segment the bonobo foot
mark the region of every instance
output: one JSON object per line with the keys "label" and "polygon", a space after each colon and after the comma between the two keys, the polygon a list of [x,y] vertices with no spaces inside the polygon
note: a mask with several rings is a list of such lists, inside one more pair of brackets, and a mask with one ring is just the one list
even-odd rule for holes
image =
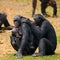
{"label": "bonobo foot", "polygon": [[16,58],[22,58],[22,54],[21,49],[18,49],[18,53],[16,54]]}
{"label": "bonobo foot", "polygon": [[44,56],[44,54],[38,53],[34,53],[32,56],[36,57],[39,56]]}
{"label": "bonobo foot", "polygon": [[22,54],[21,53],[17,53],[19,54],[16,54],[16,58],[22,58]]}

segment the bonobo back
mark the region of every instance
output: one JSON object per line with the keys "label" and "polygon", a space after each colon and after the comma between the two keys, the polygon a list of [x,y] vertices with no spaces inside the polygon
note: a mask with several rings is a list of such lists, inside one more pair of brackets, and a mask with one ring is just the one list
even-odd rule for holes
{"label": "bonobo back", "polygon": [[[46,21],[43,22],[41,26],[41,30],[43,29],[42,33],[43,33],[43,37],[47,38],[48,40],[50,40],[51,43],[52,43],[55,48],[54,49],[56,48],[56,45],[57,45],[57,38],[56,38],[56,33],[54,28],[49,21],[46,20]],[[43,27],[43,26],[45,26]],[[46,33],[44,34],[44,33]],[[44,27],[45,27],[45,28]],[[45,32],[44,32],[45,31]]]}

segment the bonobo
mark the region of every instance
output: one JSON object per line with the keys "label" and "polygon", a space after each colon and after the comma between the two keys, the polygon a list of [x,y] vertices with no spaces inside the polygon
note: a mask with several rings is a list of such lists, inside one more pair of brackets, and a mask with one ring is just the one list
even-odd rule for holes
{"label": "bonobo", "polygon": [[47,55],[51,55],[55,53],[56,46],[57,44],[57,40],[55,31],[53,27],[50,22],[45,19],[42,15],[38,14],[37,13],[34,17],[34,20],[37,27],[38,25],[40,29],[39,29],[42,35],[42,38],[40,39],[39,46],[39,53],[37,54],[33,54],[33,56],[38,56],[43,55],[41,56]]}
{"label": "bonobo", "polygon": [[[53,8],[53,17],[56,17],[57,15],[57,8],[56,1],[54,0],[38,0],[41,1],[41,11],[44,16],[50,16],[46,13],[46,9],[49,5],[50,6]],[[33,8],[32,12],[32,16],[34,16],[37,3],[37,0],[32,0],[32,8]]]}
{"label": "bonobo", "polygon": [[[22,16],[18,15],[16,17],[15,15],[14,22],[15,28],[12,29],[12,33],[10,37],[11,39],[11,44],[13,48],[17,51],[16,57],[19,58],[21,58],[23,54],[24,55],[30,55],[34,53],[38,45],[38,40],[37,42],[35,37],[34,39],[34,35],[32,33],[30,28],[28,24],[27,24],[23,22],[23,21],[27,20],[26,21],[30,20]],[[31,42],[34,42],[32,44],[33,48],[31,48]]]}
{"label": "bonobo", "polygon": [[0,30],[3,29],[2,25],[3,23],[5,27],[4,28],[8,30],[10,30],[14,27],[10,26],[10,25],[7,19],[7,17],[6,13],[2,12],[1,14],[0,12]]}
{"label": "bonobo", "polygon": [[[25,23],[26,23],[30,26],[31,30],[35,37],[36,38],[38,39],[36,40],[40,42],[38,43],[39,45],[38,44],[39,49],[39,53],[35,54],[32,55],[35,56],[40,56],[51,55],[55,53],[56,46],[57,44],[57,40],[55,31],[53,27],[50,22],[45,19],[42,15],[38,14],[37,13],[34,17],[35,22],[36,26],[29,22],[30,21],[25,21]],[[37,29],[37,27],[38,27],[38,28]]]}

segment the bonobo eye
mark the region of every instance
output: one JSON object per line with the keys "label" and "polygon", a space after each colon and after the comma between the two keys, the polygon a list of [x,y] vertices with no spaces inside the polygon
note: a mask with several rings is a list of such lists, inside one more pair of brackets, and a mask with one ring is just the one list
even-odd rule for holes
{"label": "bonobo eye", "polygon": [[15,27],[19,27],[20,23],[21,22],[15,21],[14,22]]}

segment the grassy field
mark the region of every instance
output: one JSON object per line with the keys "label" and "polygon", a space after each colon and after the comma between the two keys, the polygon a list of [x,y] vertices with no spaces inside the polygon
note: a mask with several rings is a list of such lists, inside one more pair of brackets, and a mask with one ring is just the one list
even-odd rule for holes
{"label": "grassy field", "polygon": [[[18,59],[14,56],[13,57],[14,52],[15,54],[16,52],[12,47],[10,43],[10,37],[11,31],[3,31],[3,33],[0,33],[0,60],[60,60],[60,0],[56,0],[57,4],[57,9],[58,7],[57,11],[59,11],[57,13],[58,17],[56,18],[52,18],[52,10],[54,10],[50,7],[47,8],[47,12],[50,16],[51,14],[51,17],[46,17],[51,23],[54,27],[56,32],[57,38],[57,43],[56,54],[51,56],[43,56],[45,57],[41,56],[37,57],[27,56],[22,57],[24,58]],[[2,12],[2,11],[6,13],[7,14],[7,18],[11,25],[15,25],[13,23],[13,19],[17,14],[22,15],[31,19],[32,21],[33,19],[31,16],[32,12],[30,11],[32,11],[31,2],[33,0],[0,0],[0,12]],[[36,9],[36,13],[34,14],[39,13],[41,13],[40,7],[41,9],[40,4],[40,3],[38,0],[37,8]]]}
{"label": "grassy field", "polygon": [[19,59],[14,56],[12,55],[14,54],[6,54],[8,55],[4,58],[0,58],[0,60],[60,60],[60,53],[56,53],[55,55],[47,56],[42,56],[36,57],[28,56],[24,56],[21,58],[19,58]]}

